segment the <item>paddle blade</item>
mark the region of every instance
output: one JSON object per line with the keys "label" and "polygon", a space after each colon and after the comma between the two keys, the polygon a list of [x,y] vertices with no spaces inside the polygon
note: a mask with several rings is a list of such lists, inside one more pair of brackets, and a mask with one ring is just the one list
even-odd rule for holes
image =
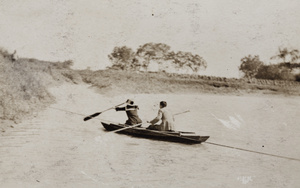
{"label": "paddle blade", "polygon": [[84,121],[90,120],[92,118],[90,117],[86,117],[85,116]]}
{"label": "paddle blade", "polygon": [[101,114],[101,112],[97,112],[97,113],[91,115],[84,118],[84,122],[85,121],[89,120]]}

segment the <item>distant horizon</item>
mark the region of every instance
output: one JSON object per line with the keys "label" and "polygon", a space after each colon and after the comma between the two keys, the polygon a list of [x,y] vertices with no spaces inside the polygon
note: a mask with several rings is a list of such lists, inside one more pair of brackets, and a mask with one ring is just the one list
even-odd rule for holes
{"label": "distant horizon", "polygon": [[183,2],[179,0],[169,1],[150,0],[146,1],[130,0],[123,3],[115,0],[62,1],[45,0],[41,1],[29,0],[25,2],[16,0],[1,1],[0,8],[0,46],[12,53],[15,49],[20,57],[37,59],[47,61],[57,61],[74,60],[74,69],[84,69],[89,67],[93,70],[103,69],[110,64],[108,56],[116,46],[126,46],[136,50],[139,46],[149,42],[158,43],[164,43],[170,46],[172,51],[184,51],[199,55],[207,61],[207,70],[199,71],[201,75],[239,78],[242,74],[237,70],[242,58],[249,55],[258,55],[263,62],[267,64],[272,63],[271,57],[277,54],[279,47],[300,50],[300,21],[300,2],[296,0],[275,0],[271,2],[266,0],[229,0],[225,1],[217,0],[188,0]]}

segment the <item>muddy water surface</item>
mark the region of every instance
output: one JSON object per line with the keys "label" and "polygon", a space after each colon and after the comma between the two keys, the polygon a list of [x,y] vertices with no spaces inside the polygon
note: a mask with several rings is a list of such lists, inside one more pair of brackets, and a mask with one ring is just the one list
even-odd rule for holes
{"label": "muddy water surface", "polygon": [[151,95],[153,94],[103,96],[94,92],[85,85],[66,85],[58,88],[52,88],[51,92],[57,97],[57,103],[40,113],[38,117],[22,123],[1,136],[0,155],[0,187],[203,187],[296,187],[300,186],[300,161],[293,160],[233,149],[205,143],[194,145],[188,145],[136,138],[105,132],[100,123],[101,119],[117,122],[124,122],[126,118],[125,113],[110,111],[104,113],[94,119],[84,122],[83,117],[98,111],[104,110],[122,102],[129,98],[134,99],[140,108],[139,115],[144,121],[153,119],[156,115],[159,101],[166,100],[174,113],[179,113],[190,109],[190,112],[176,116],[176,130],[194,131],[202,135],[210,135],[209,142],[265,153],[300,159],[299,139],[300,129],[299,123],[300,97],[270,96],[232,96],[210,95],[179,95],[171,94]]}

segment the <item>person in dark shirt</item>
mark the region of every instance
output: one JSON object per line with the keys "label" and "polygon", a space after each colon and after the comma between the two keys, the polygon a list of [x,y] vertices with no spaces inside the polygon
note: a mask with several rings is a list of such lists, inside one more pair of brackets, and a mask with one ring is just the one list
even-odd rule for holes
{"label": "person in dark shirt", "polygon": [[115,110],[118,111],[125,111],[127,115],[128,119],[125,123],[125,124],[130,126],[133,125],[139,124],[143,122],[142,121],[138,116],[137,110],[139,110],[138,106],[136,105],[134,105],[134,101],[133,101],[129,99],[126,102],[126,106],[124,107],[116,107]]}

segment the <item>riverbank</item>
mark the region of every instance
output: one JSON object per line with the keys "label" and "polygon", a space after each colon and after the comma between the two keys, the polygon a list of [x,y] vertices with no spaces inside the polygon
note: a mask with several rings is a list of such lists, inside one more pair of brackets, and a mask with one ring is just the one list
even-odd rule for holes
{"label": "riverbank", "polygon": [[225,78],[196,75],[191,75],[173,74],[161,72],[136,72],[112,70],[100,70],[98,71],[82,70],[77,72],[81,75],[83,81],[98,89],[102,93],[112,95],[120,93],[195,93],[226,94],[238,95],[253,94],[270,94],[274,95],[278,94],[282,95],[293,95],[300,96],[300,82],[272,80],[246,79]]}
{"label": "riverbank", "polygon": [[5,51],[1,51],[0,57],[1,75],[0,81],[5,84],[0,85],[0,118],[0,132],[4,132],[26,119],[37,116],[39,112],[46,108],[51,104],[55,103],[56,99],[48,91],[50,87],[57,86],[67,83],[74,84],[74,85],[84,83],[88,85],[99,93],[107,96],[111,96],[133,94],[206,94],[229,95],[273,95],[296,96],[300,96],[300,83],[296,82],[272,80],[242,79],[214,77],[209,76],[193,75],[172,74],[163,72],[133,72],[114,70],[111,69],[94,71],[88,70],[75,70],[71,69],[72,61],[58,62],[50,62],[24,58],[13,61]]}
{"label": "riverbank", "polygon": [[19,59],[15,60],[10,57],[12,56],[4,50],[0,49],[0,123],[0,133],[4,133],[6,130],[14,127],[25,119],[29,119],[37,116],[39,111],[43,110],[56,101],[55,97],[49,92],[49,88],[55,86],[70,82],[76,85],[76,78],[72,78],[72,82],[69,77],[70,71],[74,77],[73,69],[70,69],[71,63],[70,61],[60,62],[47,62],[34,59]]}

